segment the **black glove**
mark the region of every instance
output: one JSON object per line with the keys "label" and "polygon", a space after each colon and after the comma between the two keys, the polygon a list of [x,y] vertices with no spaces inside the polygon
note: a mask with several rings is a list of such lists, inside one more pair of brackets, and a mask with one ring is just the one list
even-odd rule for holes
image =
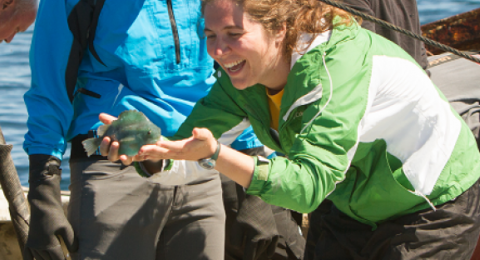
{"label": "black glove", "polygon": [[34,256],[36,260],[61,260],[65,259],[59,239],[60,236],[64,241],[68,250],[74,253],[78,248],[78,243],[74,237],[74,232],[64,213],[61,201],[60,188],[61,173],[60,164],[60,160],[53,156],[38,154],[29,156],[30,163],[29,178],[30,189],[27,196],[31,211],[31,216],[27,241],[23,253],[24,260],[31,260]]}
{"label": "black glove", "polygon": [[270,205],[261,200],[259,197],[249,195],[245,195],[245,199],[240,203],[237,217],[231,228],[230,239],[231,244],[236,247],[242,247],[244,244],[244,249],[243,260],[268,259],[272,257],[275,251],[279,237],[273,213]]}

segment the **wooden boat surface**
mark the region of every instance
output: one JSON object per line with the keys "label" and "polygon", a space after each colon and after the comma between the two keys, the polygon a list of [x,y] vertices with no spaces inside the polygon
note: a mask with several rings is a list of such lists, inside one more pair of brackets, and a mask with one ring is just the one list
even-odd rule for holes
{"label": "wooden boat surface", "polygon": [[[421,28],[423,36],[451,47],[461,50],[469,51],[470,50],[480,50],[480,8],[470,11],[423,25]],[[445,51],[426,45],[427,50],[432,54],[439,54]]]}

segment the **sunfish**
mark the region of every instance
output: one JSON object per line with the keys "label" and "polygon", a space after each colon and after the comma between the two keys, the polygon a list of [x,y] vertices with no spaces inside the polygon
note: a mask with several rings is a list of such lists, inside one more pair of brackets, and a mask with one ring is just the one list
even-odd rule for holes
{"label": "sunfish", "polygon": [[110,124],[102,125],[97,129],[97,133],[98,137],[89,138],[82,141],[83,146],[88,156],[94,154],[104,137],[109,136],[111,140],[118,141],[120,145],[118,153],[127,155],[128,156],[132,156],[136,155],[141,147],[148,144],[155,144],[161,137],[161,129],[152,123],[143,113],[136,110],[128,110],[121,113],[118,118]]}

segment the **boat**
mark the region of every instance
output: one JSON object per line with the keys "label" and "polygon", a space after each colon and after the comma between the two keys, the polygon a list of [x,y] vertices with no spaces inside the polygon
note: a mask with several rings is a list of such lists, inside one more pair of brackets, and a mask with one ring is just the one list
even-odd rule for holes
{"label": "boat", "polygon": [[[4,195],[3,191],[0,186],[0,241],[3,241],[0,244],[0,260],[23,260],[17,237],[10,215],[8,202]],[[70,191],[61,191],[61,198],[64,210],[66,214],[66,212],[70,196]],[[23,191],[25,198],[28,192],[28,188],[23,187]]]}
{"label": "boat", "polygon": [[[480,8],[430,23],[421,26],[423,36],[439,42],[462,51],[471,51],[472,54],[479,53],[480,49]],[[3,192],[0,192],[0,242],[0,259],[18,260],[22,259],[21,251],[17,239],[16,233],[10,217],[9,206]],[[440,49],[426,45],[427,52],[429,56],[430,66],[436,66],[458,58],[453,55],[443,53]],[[69,201],[70,195],[69,191],[62,191],[61,196],[65,212]],[[480,244],[479,244],[471,260],[480,260]],[[308,228],[308,217],[304,213],[302,229],[305,232]],[[23,188],[23,192],[26,197],[28,188]]]}
{"label": "boat", "polygon": [[[22,260],[21,245],[25,245],[28,229],[28,220],[30,216],[26,198],[28,192],[28,188],[22,187],[12,159],[10,154],[13,146],[6,143],[1,127],[0,128],[0,216],[0,259],[17,260]],[[66,213],[70,195],[70,191],[61,191],[61,200],[64,212]],[[70,258],[63,242],[62,245],[67,260],[71,259]]]}
{"label": "boat", "polygon": [[[451,47],[457,49],[464,51],[476,50],[480,50],[480,8],[473,10],[450,17],[438,20],[421,26],[422,34],[423,36]],[[431,55],[437,55],[445,51],[426,45],[427,52]]]}

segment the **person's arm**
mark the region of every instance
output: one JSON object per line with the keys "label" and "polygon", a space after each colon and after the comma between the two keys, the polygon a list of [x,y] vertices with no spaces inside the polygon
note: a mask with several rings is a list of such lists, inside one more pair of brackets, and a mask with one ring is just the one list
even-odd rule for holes
{"label": "person's arm", "polygon": [[252,178],[255,167],[254,166],[254,161],[252,157],[244,154],[226,146],[223,146],[220,151],[219,155],[215,169],[224,174],[242,186],[246,188],[249,186]]}
{"label": "person's arm", "polygon": [[60,187],[61,175],[60,162],[66,147],[65,135],[68,130],[73,114],[72,106],[66,94],[65,79],[66,60],[69,55],[72,38],[67,22],[65,1],[41,1],[38,12],[30,53],[30,64],[32,72],[32,80],[31,87],[24,96],[29,116],[27,124],[28,131],[25,137],[24,148],[29,157],[29,186],[28,199],[31,211],[28,236],[24,250],[24,259],[47,259],[64,259],[62,248],[58,237],[62,237],[69,251],[74,253],[77,249],[77,243],[74,236],[74,232],[64,213],[60,197]]}
{"label": "person's arm", "polygon": [[30,53],[30,65],[32,73],[31,87],[26,93],[24,98],[28,113],[28,131],[25,137],[24,148],[27,154],[47,154],[62,159],[67,143],[65,139],[73,114],[73,107],[67,95],[65,81],[65,74],[67,62],[72,44],[73,37],[68,27],[65,1],[57,2],[41,1],[33,35]]}
{"label": "person's arm", "polygon": [[[210,158],[215,152],[217,148],[217,141],[208,129],[204,128],[195,128],[192,133],[192,138],[184,140],[171,142],[167,141],[160,141],[155,145],[149,145],[142,147],[137,156],[131,160],[143,161],[146,170],[152,173],[160,172],[163,166],[159,162],[163,159],[186,160],[195,162],[203,158]],[[215,170],[219,171],[247,189],[254,173],[254,161],[251,156],[246,155],[227,146],[220,144],[220,151],[216,163]],[[115,145],[110,153],[118,154],[118,144]],[[128,160],[128,157],[122,157],[123,160]],[[107,138],[104,142],[108,142]]]}
{"label": "person's arm", "polygon": [[[203,158],[210,158],[215,152],[217,148],[217,141],[209,130],[205,128],[194,128],[192,132],[192,137],[177,141],[160,141],[155,145],[143,146],[139,152],[138,159],[158,161],[161,159],[169,159],[180,160],[197,161]],[[220,145],[220,151],[217,159],[215,169],[224,174],[242,186],[248,188],[254,171],[254,161],[252,157],[244,154],[224,145]]]}
{"label": "person's arm", "polygon": [[[232,99],[217,82],[206,97],[197,102],[196,107],[187,121],[183,123],[176,135],[170,138],[173,140],[180,140],[183,138],[188,138],[192,136],[192,131],[195,126],[204,127],[208,126],[217,140],[226,147],[232,143],[250,124],[245,118],[246,116],[240,107],[236,105]],[[185,183],[208,171],[200,167],[196,160],[209,157],[214,151],[209,155],[208,151],[197,150],[201,153],[192,155],[199,157],[195,160],[170,160],[178,157],[162,157],[158,144],[166,141],[159,141],[156,145],[146,145],[141,148],[138,155],[129,157],[129,156],[118,154],[118,150],[119,146],[118,142],[111,142],[110,138],[105,137],[100,146],[100,152],[111,161],[121,160],[125,165],[129,165],[133,162],[141,162],[141,165],[137,169],[142,176],[151,176],[152,181],[157,181],[166,184],[176,185]],[[109,124],[117,118],[106,114],[100,114],[99,118],[104,124]],[[161,172],[161,174],[155,174]]]}

